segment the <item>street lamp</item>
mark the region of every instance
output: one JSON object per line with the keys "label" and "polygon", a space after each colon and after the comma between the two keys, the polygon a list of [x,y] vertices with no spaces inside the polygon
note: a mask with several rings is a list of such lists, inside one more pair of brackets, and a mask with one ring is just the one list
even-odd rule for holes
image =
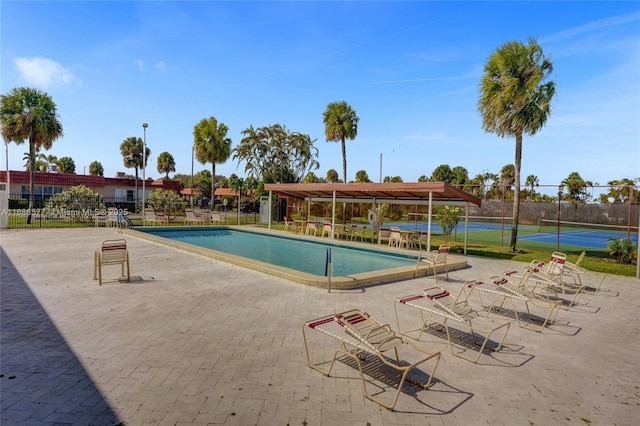
{"label": "street lamp", "polygon": [[196,146],[192,145],[192,158],[191,171],[191,175],[190,188],[191,186],[190,197],[191,209],[195,208],[194,207],[194,203],[193,196],[194,198],[193,188],[194,168],[194,151],[195,147]]}
{"label": "street lamp", "polygon": [[143,224],[145,217],[145,190],[146,176],[145,172],[146,164],[146,130],[148,126],[148,123],[142,123],[143,131],[143,168],[142,197],[142,210]]}

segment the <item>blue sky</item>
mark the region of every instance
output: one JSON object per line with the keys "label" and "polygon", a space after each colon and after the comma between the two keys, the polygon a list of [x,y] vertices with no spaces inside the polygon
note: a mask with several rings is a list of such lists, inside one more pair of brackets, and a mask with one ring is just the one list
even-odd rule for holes
{"label": "blue sky", "polygon": [[[47,154],[73,157],[79,174],[94,160],[102,162],[107,177],[125,170],[118,148],[124,138],[143,135],[142,122],[149,122],[145,141],[152,151],[146,176],[157,177],[156,158],[164,150],[174,155],[178,173],[190,174],[194,124],[212,115],[228,126],[234,148],[241,140],[243,129],[280,123],[290,130],[311,135],[319,152],[318,177],[333,168],[342,176],[341,144],[325,142],[322,114],[330,102],[346,100],[360,117],[357,139],[347,142],[348,180],[353,180],[357,171],[366,170],[372,181],[379,181],[381,153],[383,176],[400,176],[406,183],[431,174],[438,165],[464,166],[471,177],[487,171],[497,174],[504,165],[514,162],[514,140],[483,132],[477,106],[482,70],[490,54],[505,42],[535,37],[554,65],[553,79],[558,87],[551,118],[535,136],[524,138],[522,176],[537,175],[541,184],[556,185],[575,170],[586,180],[602,184],[614,179],[640,177],[640,2],[610,2],[487,2],[429,1],[321,2],[117,1],[10,1],[1,2],[1,93],[20,86],[36,87],[50,94],[56,103],[65,134]],[[9,168],[23,170],[25,146],[9,145]],[[217,174],[245,176],[244,166],[231,159],[217,168]],[[211,166],[195,163],[195,172]]]}

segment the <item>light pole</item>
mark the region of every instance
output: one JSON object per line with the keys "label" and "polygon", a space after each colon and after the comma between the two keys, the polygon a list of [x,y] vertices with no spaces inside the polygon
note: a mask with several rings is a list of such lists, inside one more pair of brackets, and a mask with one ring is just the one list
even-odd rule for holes
{"label": "light pole", "polygon": [[194,207],[194,203],[193,199],[194,195],[193,190],[194,167],[194,150],[195,148],[193,144],[192,146],[192,155],[191,174],[191,179],[190,184],[191,190],[190,197],[191,209],[195,208]]}
{"label": "light pole", "polygon": [[9,207],[10,209],[9,202],[10,180],[9,162],[8,157],[9,153],[8,148],[9,141],[5,141],[6,157],[6,187],[5,196],[6,206],[5,204],[6,211],[1,214],[5,214],[6,220],[6,228],[9,228],[9,223],[8,219],[9,215]]}
{"label": "light pole", "polygon": [[143,171],[142,194],[142,211],[143,223],[144,225],[145,205],[145,190],[146,176],[145,172],[146,164],[146,130],[148,126],[148,123],[142,123],[143,131],[143,154],[142,152],[143,159]]}
{"label": "light pole", "polygon": [[382,158],[383,154],[381,152],[380,155],[380,162],[379,160],[380,166],[379,183],[382,183]]}

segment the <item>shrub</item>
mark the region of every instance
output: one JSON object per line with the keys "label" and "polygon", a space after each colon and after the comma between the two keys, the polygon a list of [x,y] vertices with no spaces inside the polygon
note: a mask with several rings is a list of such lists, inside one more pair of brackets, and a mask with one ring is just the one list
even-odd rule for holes
{"label": "shrub", "polygon": [[57,211],[67,211],[69,216],[80,221],[90,220],[95,212],[101,210],[105,209],[104,197],[94,192],[89,188],[83,185],[78,185],[71,188],[67,191],[53,195],[45,201],[45,209]]}
{"label": "shrub", "polygon": [[444,242],[447,243],[449,242],[450,234],[460,221],[462,213],[462,209],[458,207],[444,206],[434,206],[433,211],[434,215],[434,220],[439,224],[443,231],[444,237]]}
{"label": "shrub", "polygon": [[184,213],[187,203],[185,199],[174,191],[166,190],[161,188],[152,192],[148,197],[145,203],[156,212],[161,212],[167,216],[171,216],[180,213]]}
{"label": "shrub", "polygon": [[609,238],[607,241],[608,246],[607,251],[618,263],[627,264],[633,264],[637,257],[637,246],[631,240],[625,239],[621,239]]}

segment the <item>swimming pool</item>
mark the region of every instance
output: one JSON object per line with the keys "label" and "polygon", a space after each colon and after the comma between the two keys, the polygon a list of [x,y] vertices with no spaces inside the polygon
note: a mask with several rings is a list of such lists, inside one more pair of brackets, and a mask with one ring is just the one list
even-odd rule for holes
{"label": "swimming pool", "polygon": [[288,279],[305,284],[324,287],[328,285],[328,279],[325,272],[327,261],[327,247],[331,248],[332,269],[331,284],[332,288],[347,288],[414,278],[417,252],[409,253],[400,251],[390,252],[364,247],[356,247],[318,238],[307,238],[277,234],[258,228],[254,228],[250,230],[224,227],[206,228],[180,227],[178,228],[141,228],[131,231],[144,238],[185,250]]}

